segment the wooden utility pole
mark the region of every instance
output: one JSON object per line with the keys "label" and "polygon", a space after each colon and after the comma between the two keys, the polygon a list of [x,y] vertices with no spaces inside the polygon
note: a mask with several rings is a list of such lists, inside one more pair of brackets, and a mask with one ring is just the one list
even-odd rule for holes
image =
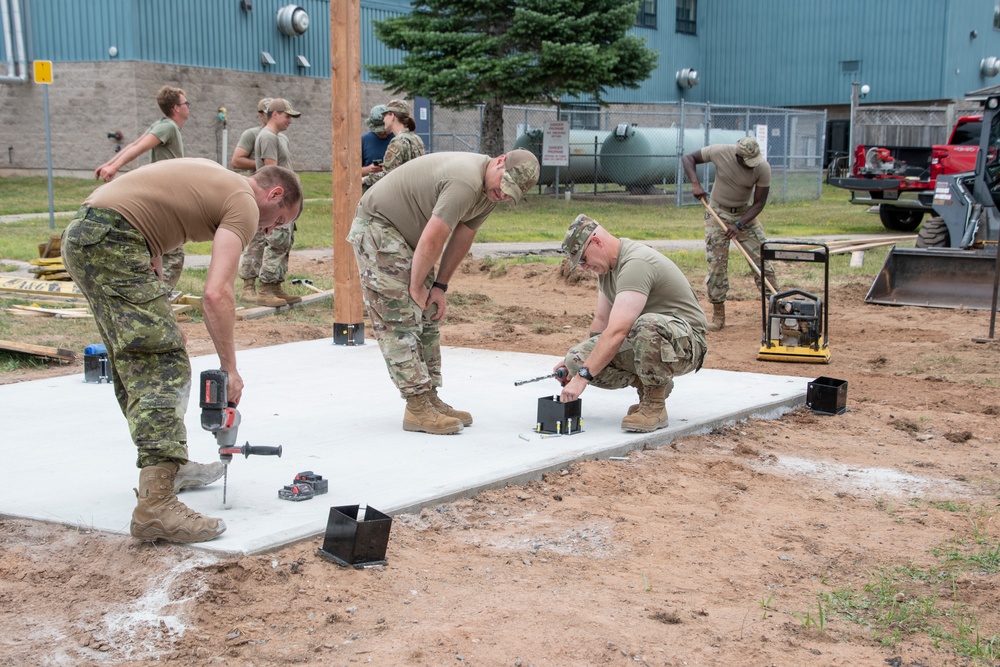
{"label": "wooden utility pole", "polygon": [[360,0],[340,0],[330,3],[331,80],[332,106],[332,161],[334,289],[334,321],[333,330],[334,344],[359,345],[364,343],[363,309],[360,283],[352,246],[346,241],[361,194],[361,87]]}

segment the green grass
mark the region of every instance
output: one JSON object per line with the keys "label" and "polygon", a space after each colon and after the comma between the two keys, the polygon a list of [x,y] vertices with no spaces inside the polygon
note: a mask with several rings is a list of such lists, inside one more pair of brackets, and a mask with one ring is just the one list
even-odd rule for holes
{"label": "green grass", "polygon": [[[531,195],[518,206],[500,205],[477,234],[479,242],[561,241],[568,225],[578,214],[584,213],[598,220],[616,235],[636,239],[703,239],[704,210],[700,205],[677,207],[671,203],[653,205],[632,203],[624,196],[594,201],[578,198],[569,202],[551,196]],[[790,238],[821,235],[844,235],[885,232],[877,216],[866,213],[863,207],[849,205],[845,191],[824,185],[822,199],[810,201],[768,204],[761,217],[770,238]],[[0,215],[20,213],[39,213],[39,218],[3,224],[0,239],[0,258],[28,260],[37,256],[37,244],[48,239],[49,227],[46,177],[14,177],[0,179]],[[331,247],[333,235],[331,174],[308,173],[300,175],[307,202],[297,225],[295,248],[300,249]],[[57,178],[54,185],[55,211],[75,211],[98,183],[87,179]],[[210,243],[186,245],[186,251],[193,254],[209,253]],[[70,219],[64,217],[55,219],[55,234],[60,233]]]}

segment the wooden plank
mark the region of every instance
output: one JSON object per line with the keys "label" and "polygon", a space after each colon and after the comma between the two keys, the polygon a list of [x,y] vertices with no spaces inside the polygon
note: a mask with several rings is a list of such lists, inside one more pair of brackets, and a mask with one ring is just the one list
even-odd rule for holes
{"label": "wooden plank", "polygon": [[72,295],[83,296],[76,284],[70,281],[50,281],[38,280],[20,277],[0,277],[0,292],[9,292],[39,294]]}
{"label": "wooden plank", "polygon": [[0,349],[26,354],[46,357],[69,362],[75,361],[76,355],[73,351],[61,348],[50,347],[19,343],[12,341],[8,341],[0,340]]}
{"label": "wooden plank", "polygon": [[236,315],[237,319],[242,320],[249,320],[269,316],[281,312],[285,312],[294,308],[306,306],[316,303],[330,300],[333,298],[334,290],[330,290],[320,293],[314,294],[303,297],[301,303],[283,306],[275,308],[264,306],[249,309],[237,310]]}
{"label": "wooden plank", "polygon": [[29,264],[37,266],[63,265],[63,261],[61,257],[55,257],[51,258],[42,258],[29,260]]}

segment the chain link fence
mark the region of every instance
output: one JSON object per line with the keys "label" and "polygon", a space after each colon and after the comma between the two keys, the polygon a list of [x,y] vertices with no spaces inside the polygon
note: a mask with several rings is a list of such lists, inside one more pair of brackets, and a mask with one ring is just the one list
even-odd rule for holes
{"label": "chain link fence", "polygon": [[[820,198],[822,190],[826,112],[822,111],[684,103],[656,105],[617,105],[606,107],[550,108],[509,106],[504,109],[504,144],[508,149],[525,148],[542,158],[543,130],[547,121],[567,121],[570,126],[568,167],[543,166],[537,192],[556,197],[591,197],[633,203],[672,203],[678,206],[696,204],[680,163],[682,155],[715,143],[734,143],[744,136],[754,136],[761,144],[773,172],[769,201],[800,201]],[[458,112],[434,107],[428,146],[428,151],[479,151],[483,107]],[[698,174],[703,186],[709,190],[715,170],[704,164]]]}

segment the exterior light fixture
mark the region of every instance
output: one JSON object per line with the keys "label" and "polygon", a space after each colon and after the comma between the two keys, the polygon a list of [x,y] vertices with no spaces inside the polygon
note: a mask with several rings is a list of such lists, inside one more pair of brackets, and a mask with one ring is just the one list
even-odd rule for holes
{"label": "exterior light fixture", "polygon": [[296,64],[299,68],[306,69],[311,67],[311,65],[307,59],[304,55],[296,55],[295,60]]}
{"label": "exterior light fixture", "polygon": [[309,18],[307,13],[302,7],[295,5],[287,5],[278,9],[277,16],[277,26],[280,32],[286,35],[295,37],[303,34],[308,30],[309,24]]}
{"label": "exterior light fixture", "polygon": [[260,59],[261,65],[266,67],[275,65],[275,61],[269,52],[261,50],[260,55]]}
{"label": "exterior light fixture", "polygon": [[696,70],[689,68],[684,68],[676,72],[676,82],[678,86],[683,89],[690,89],[698,84],[699,76]]}

